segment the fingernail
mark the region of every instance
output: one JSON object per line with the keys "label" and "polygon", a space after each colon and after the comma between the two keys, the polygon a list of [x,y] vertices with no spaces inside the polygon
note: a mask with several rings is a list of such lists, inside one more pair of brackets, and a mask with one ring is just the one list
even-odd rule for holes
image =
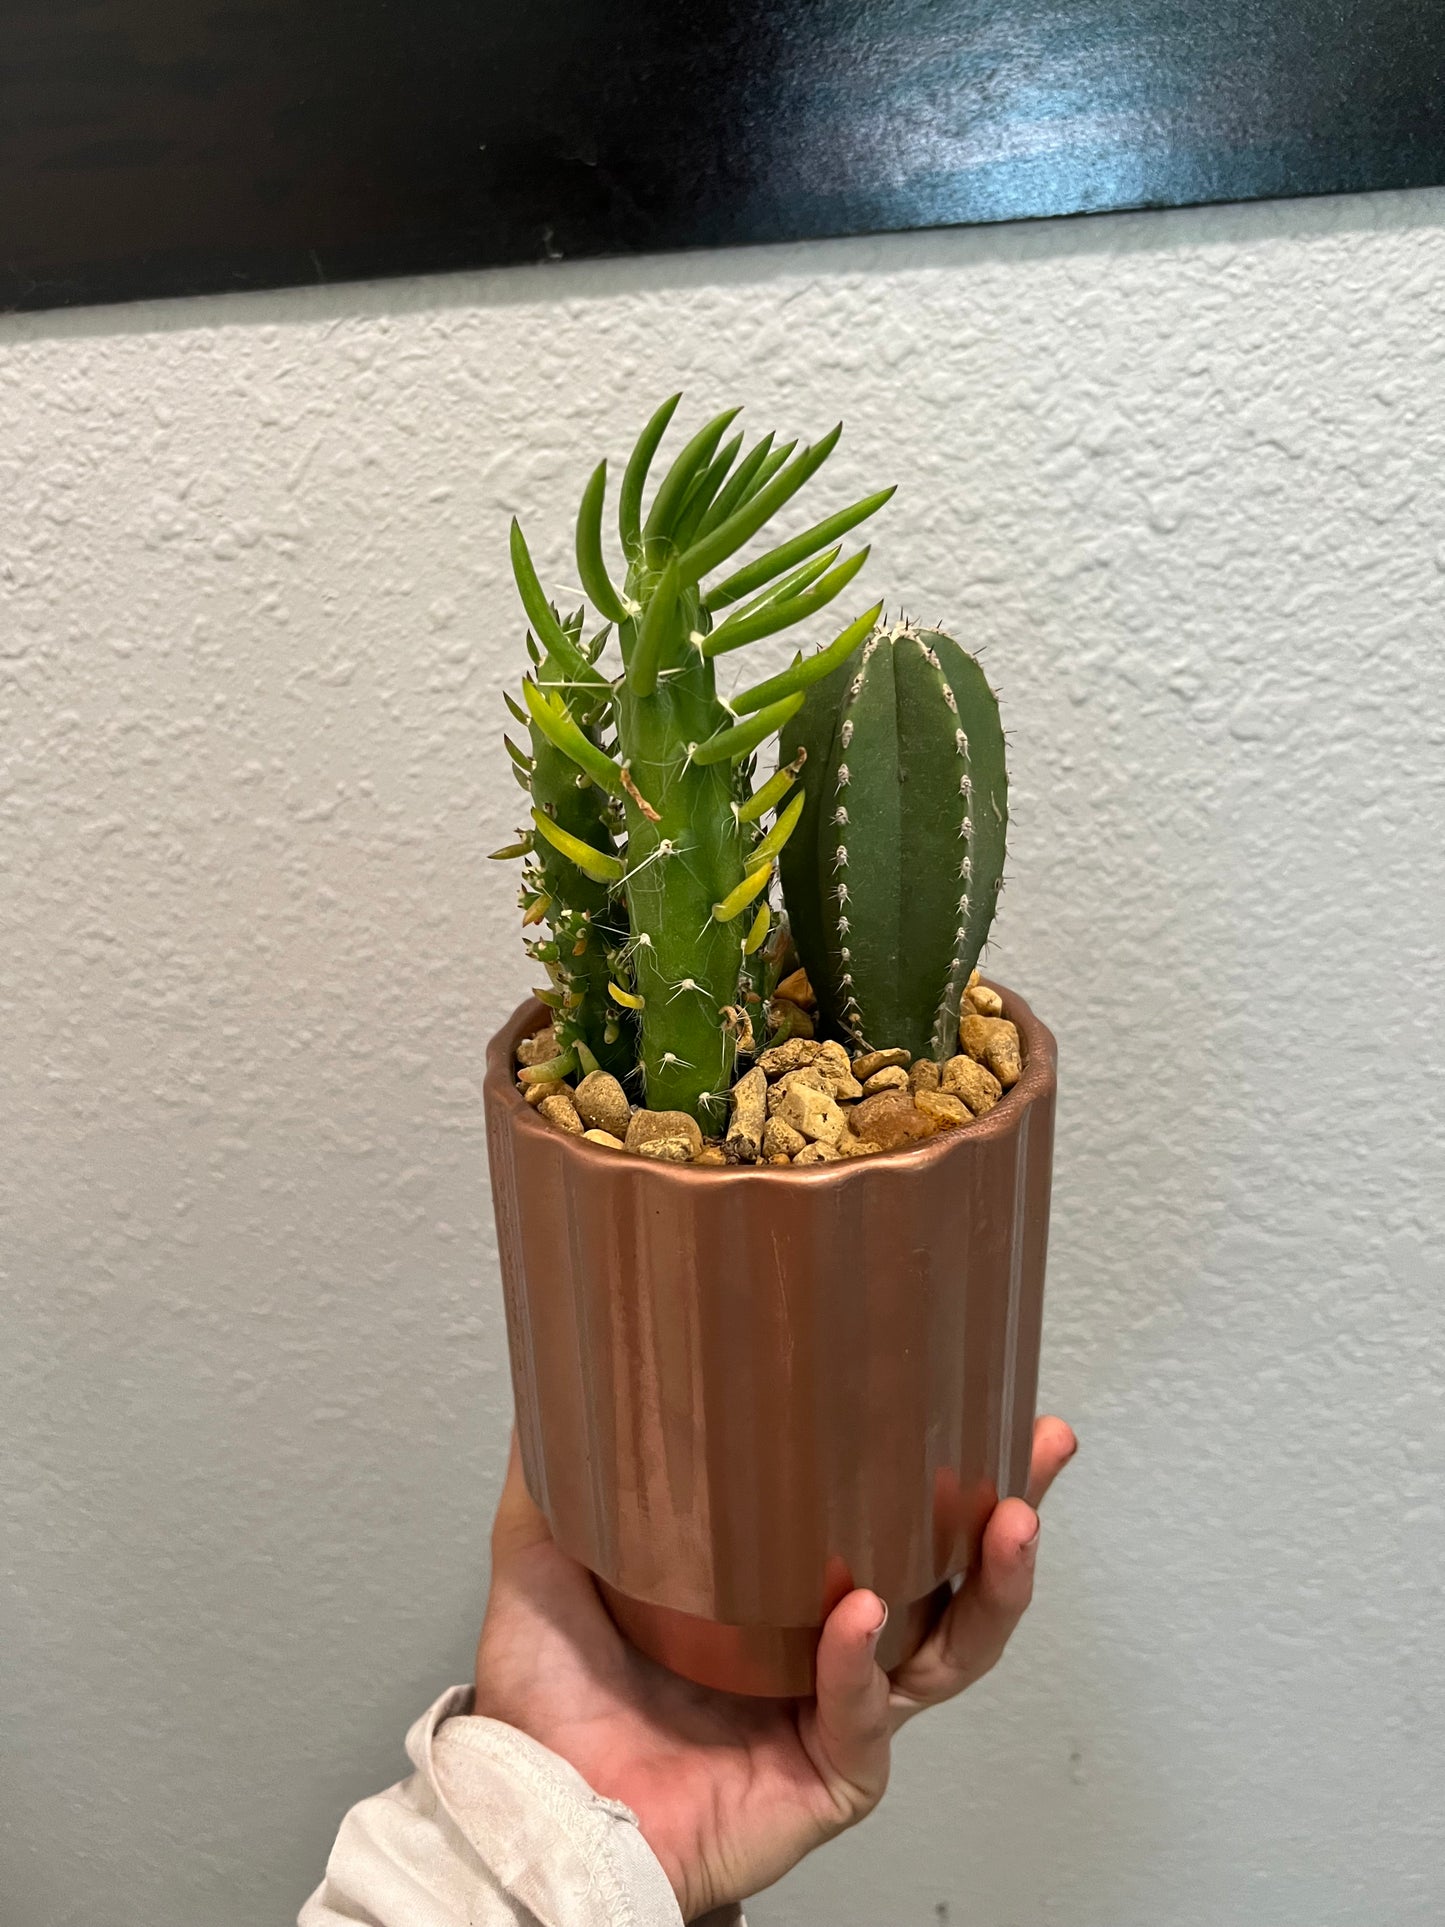
{"label": "fingernail", "polygon": [[888,1620],[888,1608],[886,1602],[882,1602],[882,1614],[877,1625],[868,1636],[868,1643],[870,1650],[876,1649]]}
{"label": "fingernail", "polygon": [[1019,1551],[1019,1558],[1026,1564],[1032,1564],[1036,1556],[1039,1539],[1039,1526],[1037,1522],[1029,1538],[1020,1544]]}

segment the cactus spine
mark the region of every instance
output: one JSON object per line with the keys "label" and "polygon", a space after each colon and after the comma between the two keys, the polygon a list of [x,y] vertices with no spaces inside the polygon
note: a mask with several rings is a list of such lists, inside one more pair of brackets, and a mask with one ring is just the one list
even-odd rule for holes
{"label": "cactus spine", "polygon": [[[878,606],[850,625],[826,648],[724,701],[716,687],[716,658],[800,622],[831,602],[859,572],[868,550],[840,559],[842,538],[890,498],[891,488],[867,496],[706,587],[705,579],[737,553],[819,468],[838,440],[838,429],[809,446],[775,448],[769,435],[743,455],[741,435],[723,443],[737,410],[711,420],[681,449],[643,509],[648,475],[679,398],[673,396],[648,422],[625,468],[617,503],[624,578],[617,589],[604,554],[601,530],[608,469],[600,463],[584,491],[576,529],[576,564],[584,591],[620,645],[621,672],[608,675],[580,641],[580,626],[562,624],[541,586],[519,525],[513,523],[512,558],[519,594],[543,653],[523,696],[532,726],[573,768],[570,788],[536,747],[523,776],[532,796],[532,828],[510,853],[532,856],[536,902],[547,896],[547,962],[566,973],[558,995],[580,1028],[596,983],[587,941],[573,960],[568,941],[612,932],[619,940],[607,955],[610,1008],[618,1026],[636,1020],[644,1100],[650,1109],[687,1111],[709,1130],[723,1121],[754,955],[767,934],[769,886],[779,855],[801,816],[795,767],[752,791],[753,752],[800,709],[806,689],[852,657],[876,622]],[[596,900],[556,871],[555,856],[603,894]]]}
{"label": "cactus spine", "polygon": [[962,991],[987,939],[1002,878],[1007,820],[1005,749],[997,702],[977,662],[944,634],[902,622],[872,635],[858,658],[812,688],[782,734],[783,757],[805,752],[811,781],[802,819],[782,859],[783,892],[798,950],[826,1018],[862,1046],[897,1045],[938,1061],[955,1052]]}

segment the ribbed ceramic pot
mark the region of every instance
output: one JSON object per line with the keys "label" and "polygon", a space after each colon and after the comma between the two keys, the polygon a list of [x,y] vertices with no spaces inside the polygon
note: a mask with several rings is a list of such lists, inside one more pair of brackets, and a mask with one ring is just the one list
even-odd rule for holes
{"label": "ribbed ceramic pot", "polygon": [[1055,1040],[1020,998],[1000,988],[1024,1052],[1023,1077],[983,1119],[905,1150],[806,1168],[671,1166],[588,1143],[550,1127],[527,1106],[515,1085],[514,1048],[548,1016],[538,1003],[523,1004],[490,1044],[485,1085],[488,1143],[520,1443],[528,1486],[562,1547],[595,1574],[618,1624],[644,1652],[703,1685],[779,1697],[811,1691],[817,1633],[832,1604],[853,1585],[871,1587],[890,1605],[881,1661],[896,1666],[923,1638],[949,1580],[968,1569],[992,1505],[1025,1490],[1035,1404],[1051,1176],[1056,1060]]}

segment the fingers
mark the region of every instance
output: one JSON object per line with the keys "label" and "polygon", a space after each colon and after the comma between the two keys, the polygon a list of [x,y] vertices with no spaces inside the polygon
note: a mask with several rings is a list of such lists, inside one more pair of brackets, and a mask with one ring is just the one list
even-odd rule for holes
{"label": "fingers", "polygon": [[1008,1499],[995,1508],[983,1535],[979,1564],[954,1597],[939,1624],[919,1652],[896,1674],[894,1712],[904,1717],[963,1691],[993,1669],[1031,1598],[1039,1533],[1038,1515],[1025,1500]]}
{"label": "fingers", "polygon": [[844,1596],[825,1622],[817,1653],[816,1707],[804,1731],[804,1743],[833,1800],[840,1826],[852,1824],[875,1806],[886,1788],[889,1768],[889,1680],[876,1662],[877,1645],[886,1620],[886,1608],[875,1593],[859,1589]]}
{"label": "fingers", "polygon": [[1030,1471],[1026,1496],[1029,1504],[1036,1508],[1041,1502],[1055,1479],[1077,1450],[1077,1440],[1071,1428],[1059,1417],[1045,1416],[1037,1419],[1034,1427]]}
{"label": "fingers", "polygon": [[507,1472],[491,1534],[492,1563],[494,1576],[515,1554],[532,1546],[548,1542],[552,1536],[547,1522],[527,1491],[517,1436],[514,1428],[512,1434]]}

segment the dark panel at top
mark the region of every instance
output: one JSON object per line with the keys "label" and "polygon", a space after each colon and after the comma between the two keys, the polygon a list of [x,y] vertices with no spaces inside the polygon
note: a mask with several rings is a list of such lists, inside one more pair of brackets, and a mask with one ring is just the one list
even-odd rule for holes
{"label": "dark panel at top", "polygon": [[840,0],[704,6],[661,0],[0,0],[0,305],[29,308],[576,256],[672,249],[1169,204],[1445,182],[1445,8],[1433,0]]}

